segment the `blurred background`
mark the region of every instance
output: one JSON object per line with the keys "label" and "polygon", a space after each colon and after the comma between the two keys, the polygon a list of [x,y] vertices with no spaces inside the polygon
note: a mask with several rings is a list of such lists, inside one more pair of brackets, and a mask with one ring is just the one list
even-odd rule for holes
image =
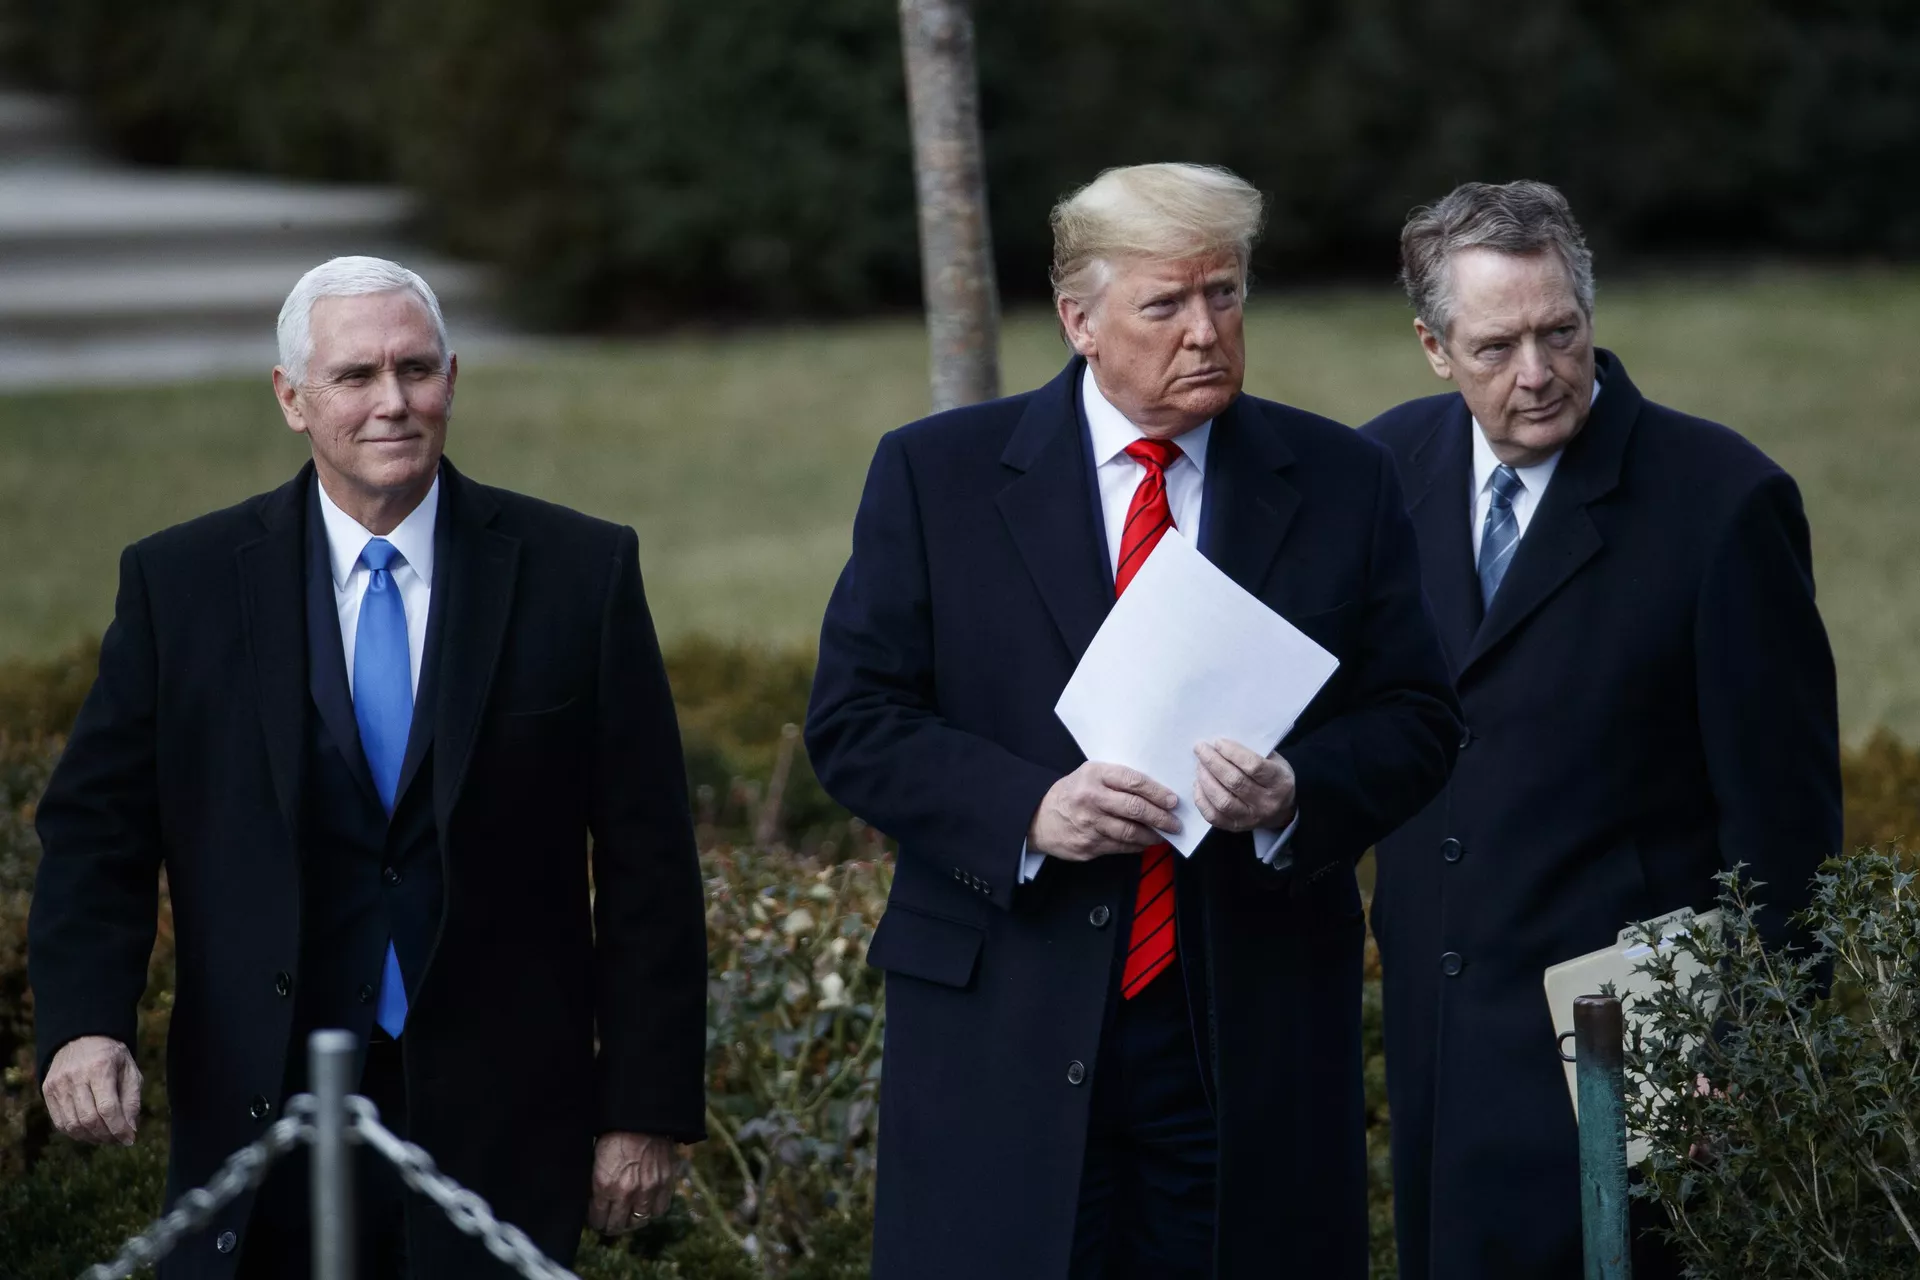
{"label": "blurred background", "polygon": [[[928,366],[898,8],[873,0],[0,0],[0,673],[22,681],[0,740],[55,743],[111,610],[118,550],[134,538],[281,483],[306,456],[270,401],[273,314],[301,271],[336,252],[375,252],[414,265],[440,290],[464,367],[450,452],[470,474],[636,526],[709,827],[828,859],[857,847],[778,728],[802,712],[811,647],[876,437],[926,412]],[[1271,197],[1249,318],[1249,389],[1356,424],[1409,397],[1437,392],[1392,277],[1406,212],[1469,179],[1545,178],[1566,190],[1597,252],[1599,334],[1650,397],[1745,432],[1802,484],[1849,745],[1850,839],[1905,837],[1919,816],[1920,685],[1920,45],[1920,5],[1903,0],[976,0],[977,63],[1007,391],[1038,385],[1066,359],[1047,306],[1048,207],[1107,165],[1174,159],[1230,165]],[[35,1205],[66,1205],[85,1178],[43,1164],[24,1102],[0,1131],[0,1175],[51,1167]],[[1,1055],[14,1063],[30,1005],[0,953]],[[20,865],[29,867],[35,763],[7,781]],[[776,1232],[735,1220],[774,1271]],[[866,1141],[842,1112],[841,1156]],[[1379,1201],[1380,1274],[1392,1267]],[[843,1159],[839,1196],[865,1175]]]}
{"label": "blurred background", "polygon": [[[914,192],[896,7],[887,0],[378,0],[0,0],[0,389],[1,656],[48,653],[107,621],[116,548],[146,531],[277,483],[299,460],[266,395],[273,312],[300,271],[336,251],[390,253],[419,268],[442,293],[467,370],[452,451],[474,473],[637,525],[663,630],[804,643],[831,587],[872,440],[925,410]],[[1730,423],[1777,456],[1806,486],[1850,733],[1885,724],[1920,739],[1920,584],[1904,478],[1920,474],[1914,360],[1920,311],[1920,9],[1905,0],[1526,0],[1194,0],[979,0],[975,11],[993,248],[1006,309],[1003,385],[1015,391],[1044,379],[1065,356],[1045,312],[1049,205],[1106,165],[1173,158],[1228,164],[1271,195],[1271,223],[1256,264],[1251,386],[1351,423],[1432,390],[1391,276],[1404,214],[1468,178],[1543,177],[1566,189],[1598,252],[1600,333],[1654,398]]]}

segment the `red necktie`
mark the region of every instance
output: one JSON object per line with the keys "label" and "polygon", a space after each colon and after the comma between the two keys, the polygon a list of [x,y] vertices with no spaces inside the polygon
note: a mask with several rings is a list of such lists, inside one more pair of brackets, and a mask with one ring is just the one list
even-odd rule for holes
{"label": "red necktie", "polygon": [[[1131,1000],[1172,963],[1175,952],[1173,850],[1163,841],[1142,853],[1142,864],[1123,975],[1123,996]],[[1181,456],[1178,446],[1169,441],[1141,439],[1127,446],[1125,451],[1146,469],[1132,498],[1120,542],[1120,553],[1115,575],[1117,595],[1124,592],[1163,535],[1175,527],[1166,491],[1165,469]]]}

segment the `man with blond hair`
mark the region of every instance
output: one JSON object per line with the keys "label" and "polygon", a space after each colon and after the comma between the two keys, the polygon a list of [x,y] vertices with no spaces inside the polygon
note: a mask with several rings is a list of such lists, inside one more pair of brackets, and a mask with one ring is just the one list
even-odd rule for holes
{"label": "man with blond hair", "polygon": [[[1390,458],[1343,426],[1244,394],[1243,301],[1262,197],[1222,169],[1163,163],[1108,171],[1055,209],[1054,295],[1072,359],[1045,388],[909,424],[880,442],[854,526],[852,555],[828,606],[806,737],[828,791],[900,843],[897,877],[868,959],[889,975],[874,1274],[880,1280],[1364,1276],[1367,1246],[1359,1007],[1363,921],[1352,867],[1367,845],[1420,809],[1443,783],[1460,733]],[[1163,537],[1187,538],[1232,578],[1336,655],[1341,668],[1283,743],[1193,742],[1194,777],[1156,778],[1083,757],[1052,707],[1115,599]],[[1212,833],[1189,860],[1169,852],[1174,785],[1191,785]]]}
{"label": "man with blond hair", "polygon": [[[344,1027],[360,1041],[356,1091],[556,1260],[571,1259],[584,1222],[617,1233],[661,1212],[673,1181],[675,1142],[702,1136],[705,967],[701,895],[678,734],[630,530],[468,479],[442,457],[458,370],[433,293],[421,277],[389,261],[337,258],[306,273],[285,302],[273,385],[287,426],[307,440],[312,460],[281,488],[142,540],[124,552],[115,618],[102,643],[99,673],[37,812],[43,851],[29,924],[41,1089],[57,1129],[84,1142],[135,1142],[142,1079],[132,1053],[164,870],[171,895],[179,971],[168,1039],[171,1205],[274,1123],[305,1082],[307,1033]],[[295,1152],[159,1264],[162,1278],[296,1280],[310,1269],[304,1153]],[[511,1273],[362,1147],[357,1273],[373,1280],[455,1280]]]}

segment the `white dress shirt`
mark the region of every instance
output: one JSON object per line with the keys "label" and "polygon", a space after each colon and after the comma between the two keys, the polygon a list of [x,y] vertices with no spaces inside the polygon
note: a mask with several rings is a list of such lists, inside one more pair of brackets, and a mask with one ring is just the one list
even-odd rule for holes
{"label": "white dress shirt", "polygon": [[[1473,558],[1477,566],[1485,529],[1486,518],[1492,502],[1492,481],[1494,473],[1501,464],[1491,447],[1476,417],[1472,422],[1473,476],[1471,523]],[[1523,538],[1563,453],[1563,449],[1542,462],[1532,466],[1514,468],[1522,487],[1510,500],[1516,522],[1517,540]],[[1589,410],[1601,393],[1601,383],[1596,379],[1593,385]]]}
{"label": "white dress shirt", "polygon": [[[394,530],[384,536],[398,554],[389,567],[406,615],[412,692],[417,697],[423,660],[434,563],[434,534],[438,500],[437,477],[424,499]],[[359,611],[371,574],[360,558],[368,542],[376,536],[339,508],[320,484],[318,493],[329,550],[334,594],[341,633],[349,690],[352,694]]]}
{"label": "white dress shirt", "polygon": [[[1083,374],[1082,397],[1088,423],[1111,568],[1117,576],[1122,537],[1131,502],[1147,468],[1125,452],[1127,446],[1147,436],[1104,397],[1089,366]],[[1164,472],[1169,505],[1175,527],[1166,536],[1182,536],[1197,545],[1201,519],[1207,450],[1212,426],[1211,419],[1172,440],[1180,454]],[[1297,827],[1297,818],[1283,831],[1260,829],[1253,832],[1256,852],[1269,865]],[[1043,864],[1046,855],[1022,848],[1020,883],[1031,881]]]}

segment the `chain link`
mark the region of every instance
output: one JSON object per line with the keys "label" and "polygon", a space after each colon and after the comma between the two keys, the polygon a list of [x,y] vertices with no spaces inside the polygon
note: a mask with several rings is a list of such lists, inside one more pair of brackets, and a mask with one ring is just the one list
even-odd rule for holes
{"label": "chain link", "polygon": [[515,1268],[527,1280],[578,1280],[574,1273],[549,1260],[520,1229],[497,1219],[484,1199],[438,1171],[430,1154],[417,1145],[403,1141],[380,1123],[376,1105],[358,1095],[345,1098],[352,1134],[396,1167],[406,1185],[437,1204],[456,1228],[466,1234],[478,1237],[495,1258]]}
{"label": "chain link", "polygon": [[[287,1101],[284,1115],[259,1140],[234,1153],[206,1186],[183,1194],[172,1211],[126,1242],[114,1262],[97,1264],[83,1273],[79,1280],[122,1280],[166,1257],[183,1237],[204,1228],[223,1207],[245,1192],[258,1186],[273,1163],[297,1145],[313,1142],[315,1101],[311,1094],[299,1094]],[[380,1123],[376,1105],[355,1094],[346,1098],[348,1140],[364,1143],[396,1167],[404,1183],[433,1202],[462,1233],[479,1238],[491,1255],[517,1270],[525,1280],[580,1280],[575,1274],[550,1260],[519,1228],[499,1221],[483,1198],[441,1173],[427,1151],[398,1137]]]}
{"label": "chain link", "polygon": [[122,1280],[167,1256],[184,1236],[203,1229],[219,1211],[243,1193],[258,1186],[272,1164],[300,1143],[311,1141],[313,1101],[309,1095],[298,1095],[287,1102],[283,1116],[259,1139],[234,1153],[205,1187],[191,1190],[180,1198],[173,1210],[127,1241],[113,1262],[96,1264],[83,1273],[80,1280]]}

